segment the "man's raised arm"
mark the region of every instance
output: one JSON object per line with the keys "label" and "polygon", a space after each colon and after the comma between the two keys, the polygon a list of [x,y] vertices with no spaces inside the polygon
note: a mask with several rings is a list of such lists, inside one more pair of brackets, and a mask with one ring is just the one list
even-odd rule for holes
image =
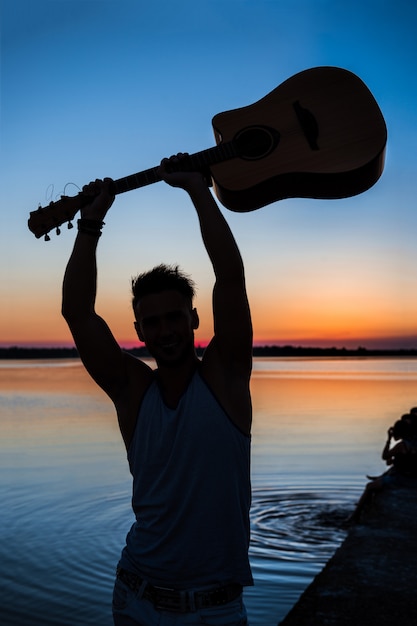
{"label": "man's raised arm", "polygon": [[[214,378],[216,367],[228,387],[237,389],[236,395],[246,396],[247,402],[241,401],[245,406],[242,412],[250,413],[248,389],[252,363],[252,341],[253,337],[250,310],[247,297],[243,261],[232,233],[201,173],[195,172],[170,172],[170,163],[176,165],[183,155],[162,161],[160,171],[163,179],[172,186],[181,187],[188,192],[197,212],[203,241],[212,264],[216,278],[213,295],[214,337],[207,349],[205,355]],[[247,417],[246,422],[251,418]]]}
{"label": "man's raised arm", "polygon": [[103,181],[97,181],[84,187],[83,194],[91,196],[91,203],[83,208],[79,222],[79,227],[73,250],[66,269],[63,285],[62,313],[69,326],[81,359],[92,377],[114,401],[123,383],[124,373],[124,356],[106,323],[95,311],[96,287],[97,279],[96,250],[104,218],[114,199],[110,192],[110,179]]}

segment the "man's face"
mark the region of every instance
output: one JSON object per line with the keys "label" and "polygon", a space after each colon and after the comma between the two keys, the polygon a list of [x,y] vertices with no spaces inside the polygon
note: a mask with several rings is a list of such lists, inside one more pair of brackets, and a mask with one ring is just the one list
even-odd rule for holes
{"label": "man's face", "polygon": [[135,315],[136,319],[135,326],[139,339],[144,342],[150,353],[155,359],[158,364],[169,365],[173,366],[187,358],[190,354],[194,354],[194,331],[198,326],[198,316],[196,310],[191,308],[190,301],[177,291],[170,290],[147,295],[140,299],[135,308]]}

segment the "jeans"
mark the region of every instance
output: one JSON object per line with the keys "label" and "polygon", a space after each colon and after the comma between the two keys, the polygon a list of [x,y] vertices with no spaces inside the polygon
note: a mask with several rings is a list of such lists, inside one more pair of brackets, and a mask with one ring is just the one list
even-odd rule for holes
{"label": "jeans", "polygon": [[241,596],[225,605],[201,609],[197,611],[186,613],[172,612],[156,609],[150,601],[141,597],[140,590],[136,592],[129,588],[123,581],[116,579],[113,595],[113,617],[115,626],[248,626],[246,611]]}

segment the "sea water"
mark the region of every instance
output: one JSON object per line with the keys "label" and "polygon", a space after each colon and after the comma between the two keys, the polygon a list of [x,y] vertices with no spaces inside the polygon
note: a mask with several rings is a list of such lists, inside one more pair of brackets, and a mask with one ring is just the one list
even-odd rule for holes
{"label": "sea water", "polygon": [[[111,599],[115,568],[126,535],[134,520],[130,505],[132,483],[112,404],[90,379],[77,359],[44,361],[0,361],[0,623],[5,626],[112,626]],[[379,474],[385,469],[381,456],[388,428],[417,401],[417,360],[412,358],[279,358],[255,359],[252,386],[254,413],[252,444],[252,493],[250,558],[256,585],[244,592],[251,626],[275,626],[286,614],[345,537],[344,521],[350,514],[366,482],[366,474]]]}

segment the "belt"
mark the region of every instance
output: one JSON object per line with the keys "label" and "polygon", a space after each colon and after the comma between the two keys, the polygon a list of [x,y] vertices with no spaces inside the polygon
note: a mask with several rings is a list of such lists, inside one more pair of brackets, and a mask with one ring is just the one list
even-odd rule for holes
{"label": "belt", "polygon": [[142,590],[142,597],[148,600],[154,604],[155,608],[168,611],[185,613],[215,606],[220,606],[232,601],[238,597],[242,592],[242,586],[238,584],[230,584],[203,591],[193,591],[179,590],[151,585],[137,575],[122,568],[118,567],[116,572],[117,578],[123,582],[131,589],[136,592]]}

